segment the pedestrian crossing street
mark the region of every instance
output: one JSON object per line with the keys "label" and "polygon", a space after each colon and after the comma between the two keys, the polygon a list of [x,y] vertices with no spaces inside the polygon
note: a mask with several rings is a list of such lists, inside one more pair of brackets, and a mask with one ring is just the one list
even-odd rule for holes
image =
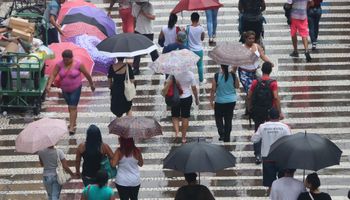
{"label": "pedestrian crossing street", "polygon": [[[330,193],[333,199],[344,200],[350,187],[350,85],[350,2],[346,0],[325,0],[320,27],[319,43],[316,51],[311,52],[312,62],[307,63],[300,50],[300,58],[292,58],[288,55],[293,50],[282,6],[285,0],[269,0],[264,15],[267,21],[264,41],[266,53],[275,64],[272,76],[278,81],[281,104],[285,117],[283,121],[291,126],[293,133],[300,132],[318,133],[330,139],[341,148],[343,152],[340,165],[330,167],[319,171],[322,186],[321,190]],[[239,99],[236,106],[230,143],[219,142],[213,114],[209,104],[210,81],[219,67],[206,56],[213,47],[209,46],[207,35],[204,43],[205,53],[205,77],[209,82],[200,87],[200,106],[193,106],[189,130],[187,135],[189,142],[200,139],[224,146],[237,157],[237,166],[214,173],[201,173],[201,184],[208,186],[218,200],[266,200],[266,190],[262,185],[261,165],[255,165],[250,137],[253,131],[244,115],[244,95],[242,87],[239,92]],[[142,181],[139,196],[140,200],[169,200],[174,198],[176,190],[185,183],[182,173],[162,168],[162,161],[170,150],[181,145],[172,142],[173,134],[170,114],[160,93],[165,76],[155,74],[146,66],[151,60],[149,55],[141,59],[141,75],[136,76],[137,96],[133,103],[133,115],[154,117],[161,123],[164,132],[162,136],[138,142],[137,146],[142,149],[145,165],[141,168],[141,177]],[[40,115],[35,117],[29,112],[13,113],[0,117],[0,200],[45,199],[45,190],[42,183],[42,171],[36,155],[26,155],[15,152],[15,138],[27,123],[42,117],[51,117],[68,119],[67,109],[59,89],[52,88],[45,101]],[[77,133],[73,136],[67,136],[56,146],[65,151],[70,167],[74,169],[75,152],[78,144],[84,141],[87,127],[93,123],[100,127],[103,134],[103,140],[110,145],[113,150],[117,148],[117,136],[108,134],[107,126],[114,117],[109,109],[110,99],[106,76],[95,74],[93,78],[97,87],[95,93],[91,93],[85,82],[79,106]],[[219,10],[217,34],[217,44],[224,41],[238,41],[238,0],[222,0],[224,7]],[[175,0],[152,0],[157,17],[154,23],[155,43],[162,25],[167,24],[168,14],[178,1]],[[79,199],[83,187],[81,180],[71,180],[62,191],[61,199]],[[179,13],[178,25],[188,25],[190,12]],[[120,32],[121,22],[116,8],[111,12]],[[110,5],[100,0],[93,0],[97,7],[106,9]],[[298,170],[295,177],[302,181],[303,171]],[[200,12],[201,22],[205,28],[205,14]]]}

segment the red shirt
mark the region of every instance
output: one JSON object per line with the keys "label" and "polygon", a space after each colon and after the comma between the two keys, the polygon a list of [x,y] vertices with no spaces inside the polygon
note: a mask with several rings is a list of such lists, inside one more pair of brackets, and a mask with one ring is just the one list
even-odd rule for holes
{"label": "red shirt", "polygon": [[[270,83],[270,88],[272,92],[277,91],[278,89],[277,81],[274,81]],[[255,87],[256,89],[257,83],[258,85],[258,80],[257,79],[253,80],[253,81],[251,85],[250,90],[253,94]],[[260,78],[263,80],[268,80],[271,78],[267,75],[264,75]],[[275,107],[276,107],[276,101],[274,97],[273,100],[272,106]]]}

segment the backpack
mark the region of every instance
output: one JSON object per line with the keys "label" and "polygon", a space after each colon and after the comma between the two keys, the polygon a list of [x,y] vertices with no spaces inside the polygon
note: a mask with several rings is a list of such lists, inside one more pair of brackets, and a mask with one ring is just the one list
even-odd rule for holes
{"label": "backpack", "polygon": [[265,115],[272,106],[273,100],[273,93],[271,89],[270,88],[270,84],[276,80],[271,79],[267,80],[263,80],[260,78],[257,79],[258,82],[256,87],[253,92],[252,97],[252,111],[253,117],[255,117]]}

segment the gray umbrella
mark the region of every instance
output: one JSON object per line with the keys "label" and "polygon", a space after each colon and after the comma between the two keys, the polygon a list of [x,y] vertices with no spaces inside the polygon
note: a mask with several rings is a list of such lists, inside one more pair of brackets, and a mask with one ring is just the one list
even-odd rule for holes
{"label": "gray umbrella", "polygon": [[342,152],[332,141],[317,134],[307,133],[298,133],[296,134],[282,137],[272,144],[268,157],[268,159],[276,161],[278,167],[282,169],[290,168],[291,169],[304,169],[317,171],[326,167],[339,164]]}
{"label": "gray umbrella", "polygon": [[140,55],[147,54],[157,49],[157,46],[149,39],[147,37],[140,34],[128,33],[122,33],[111,37],[107,38],[97,45],[98,50],[106,56],[109,57],[134,57]]}
{"label": "gray umbrella", "polygon": [[231,153],[221,146],[202,142],[196,142],[194,143],[189,143],[181,146],[175,149],[169,153],[163,162],[163,168],[173,169],[184,173],[201,172],[215,172],[226,168],[235,166],[236,159]]}

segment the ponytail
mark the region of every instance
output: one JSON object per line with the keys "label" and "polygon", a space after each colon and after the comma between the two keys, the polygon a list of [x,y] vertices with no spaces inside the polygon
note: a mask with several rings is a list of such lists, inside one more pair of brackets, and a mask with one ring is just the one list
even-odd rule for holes
{"label": "ponytail", "polygon": [[229,73],[228,69],[228,65],[221,65],[222,70],[224,73],[225,83],[228,79]]}

